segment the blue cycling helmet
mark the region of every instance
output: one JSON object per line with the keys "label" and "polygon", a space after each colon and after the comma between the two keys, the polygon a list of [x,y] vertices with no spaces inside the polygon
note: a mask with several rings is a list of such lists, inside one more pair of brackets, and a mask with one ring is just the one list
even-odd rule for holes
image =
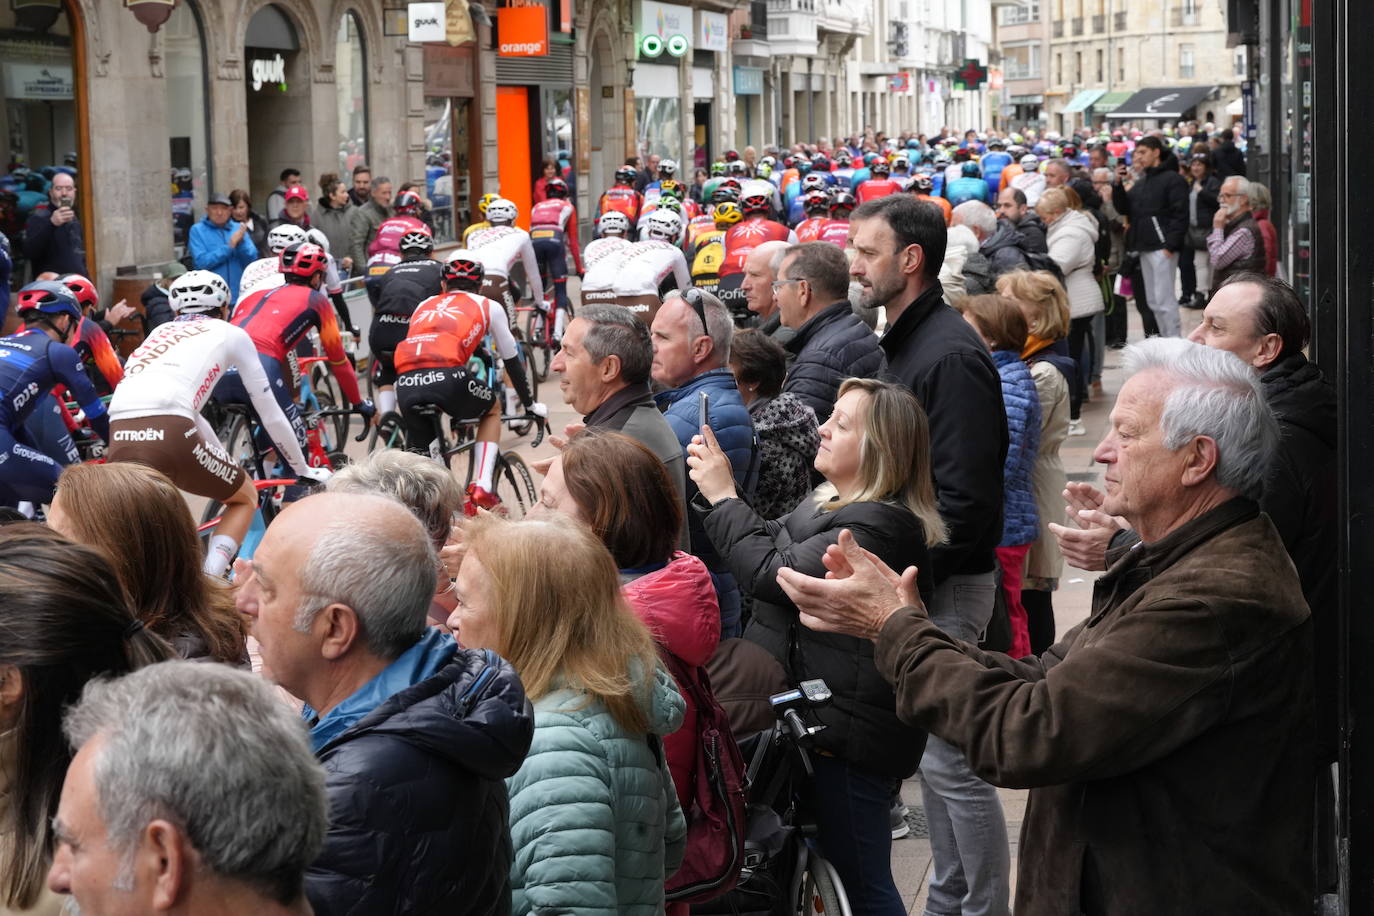
{"label": "blue cycling helmet", "polygon": [[65,285],[56,281],[36,281],[21,289],[16,300],[16,313],[22,317],[25,313],[35,311],[54,316],[64,314],[79,322],[82,316],[80,306],[74,293]]}

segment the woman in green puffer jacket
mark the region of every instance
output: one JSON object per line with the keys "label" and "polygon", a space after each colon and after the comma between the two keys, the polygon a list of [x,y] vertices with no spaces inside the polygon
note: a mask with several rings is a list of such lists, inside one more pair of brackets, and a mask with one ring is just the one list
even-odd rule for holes
{"label": "woman in green puffer jacket", "polygon": [[511,874],[513,913],[548,912],[648,914],[664,912],[664,882],[681,863],[687,828],[664,760],[662,739],[681,725],[685,704],[670,675],[660,666],[649,629],[625,605],[614,560],[599,540],[581,524],[562,518],[513,522],[486,515],[465,526],[466,552],[455,583],[457,606],[447,622],[464,648],[493,648],[514,666],[535,709],[535,735],[524,764],[507,782],[514,853]]}

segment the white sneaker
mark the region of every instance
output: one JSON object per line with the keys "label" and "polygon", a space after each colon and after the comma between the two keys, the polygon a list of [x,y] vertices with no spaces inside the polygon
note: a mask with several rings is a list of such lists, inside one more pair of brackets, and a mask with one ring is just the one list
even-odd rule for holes
{"label": "white sneaker", "polygon": [[1081,420],[1071,420],[1069,425],[1068,436],[1086,436],[1086,429]]}

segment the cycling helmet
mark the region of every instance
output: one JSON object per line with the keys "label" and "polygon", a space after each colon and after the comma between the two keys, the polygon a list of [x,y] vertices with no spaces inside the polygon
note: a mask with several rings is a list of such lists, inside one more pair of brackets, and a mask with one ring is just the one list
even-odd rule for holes
{"label": "cycling helmet", "polygon": [[862,155],[862,163],[866,166],[871,166],[874,162],[880,158],[877,153],[869,152]]}
{"label": "cycling helmet", "polygon": [[953,162],[947,154],[940,152],[935,155],[932,162],[935,167],[942,169],[946,168]]}
{"label": "cycling helmet", "polygon": [[682,224],[681,217],[671,209],[660,207],[652,212],[648,219],[646,234],[648,238],[672,243],[676,243],[681,233]]}
{"label": "cycling helmet", "polygon": [[310,278],[322,273],[326,270],[328,257],[321,247],[307,241],[303,241],[290,245],[280,253],[280,271],[283,275]]}
{"label": "cycling helmet", "polygon": [[48,316],[66,314],[75,321],[81,320],[81,309],[75,293],[60,281],[35,281],[21,289],[16,300],[16,313],[22,317],[29,312],[38,312]]}
{"label": "cycling helmet", "polygon": [[659,209],[664,209],[669,210],[682,216],[683,212],[683,203],[672,197],[660,197],[655,203],[657,204],[648,212],[651,213]]}
{"label": "cycling helmet", "polygon": [[69,289],[76,297],[79,307],[84,311],[88,309],[93,310],[99,308],[99,296],[92,282],[83,275],[73,273],[59,277],[58,281]]}
{"label": "cycling helmet", "polygon": [[290,224],[282,224],[270,230],[267,237],[267,245],[273,254],[278,255],[285,249],[291,245],[306,241],[308,237],[306,231],[300,227]]}
{"label": "cycling helmet", "polygon": [[784,169],[791,169],[796,168],[798,160],[796,156],[789,154],[783,158],[782,163]]}
{"label": "cycling helmet", "polygon": [[735,160],[727,163],[727,173],[736,176],[746,176],[748,172],[747,164],[741,160]]}
{"label": "cycling helmet", "polygon": [[398,193],[393,203],[393,210],[398,215],[414,215],[420,212],[422,208],[421,198],[413,191],[408,190]]}
{"label": "cycling helmet", "polygon": [[1005,141],[1000,138],[994,137],[987,142],[987,147],[991,150],[1001,150],[1005,148]]}
{"label": "cycling helmet", "polygon": [[170,305],[176,313],[203,313],[226,307],[231,293],[224,279],[216,273],[206,270],[192,270],[174,279],[168,290]]}
{"label": "cycling helmet", "polygon": [[738,151],[734,149],[730,149],[724,152],[724,158],[727,163],[736,161],[740,159],[740,155]]}
{"label": "cycling helmet", "polygon": [[913,179],[911,187],[917,194],[926,195],[932,195],[934,186],[932,178],[928,175],[918,175]]}
{"label": "cycling helmet", "polygon": [[621,166],[615,170],[615,180],[617,184],[624,184],[633,185],[637,178],[638,173],[632,166]]}
{"label": "cycling helmet", "polygon": [[486,219],[494,225],[513,225],[518,217],[518,211],[516,205],[511,201],[503,198],[499,198],[487,204]]}
{"label": "cycling helmet", "polygon": [[804,156],[798,156],[795,161],[795,167],[799,175],[804,175],[813,170],[820,170],[829,171],[828,162],[823,169],[812,161]]}
{"label": "cycling helmet", "polygon": [[766,165],[773,167],[777,165],[777,158],[772,155],[764,155],[760,161],[760,165]]}
{"label": "cycling helmet", "polygon": [[853,210],[857,206],[857,202],[854,196],[847,192],[842,191],[836,194],[832,200],[830,208],[831,215],[833,216],[842,211],[847,213]]}
{"label": "cycling helmet", "polygon": [[1029,171],[1037,170],[1039,165],[1039,159],[1034,153],[1028,153],[1021,157],[1019,163],[1023,169]]}
{"label": "cycling helmet", "polygon": [[569,188],[567,184],[563,179],[555,177],[548,180],[545,184],[545,193],[548,198],[566,199],[569,195]]}
{"label": "cycling helmet", "polygon": [[687,196],[686,189],[681,182],[674,179],[665,179],[660,184],[660,194],[661,198],[666,198],[670,197],[680,201],[684,200]]}
{"label": "cycling helmet", "polygon": [[499,194],[487,193],[481,196],[477,203],[477,210],[485,216],[489,205],[493,202],[500,199]]}
{"label": "cycling helmet", "polygon": [[[1071,160],[1076,160],[1080,154],[1078,149],[1073,146],[1063,146],[1061,155],[1065,158]],[[1180,140],[1180,145],[1182,148],[1186,148],[1186,146]]]}
{"label": "cycling helmet", "polygon": [[448,254],[442,269],[442,278],[446,286],[459,283],[471,284],[473,288],[481,287],[485,277],[485,267],[472,251],[460,248]]}
{"label": "cycling helmet", "polygon": [[623,213],[612,210],[601,215],[597,222],[597,228],[600,236],[624,236],[628,234],[631,228],[629,218]]}
{"label": "cycling helmet", "polygon": [[725,179],[720,183],[719,187],[724,188],[732,188],[738,193],[742,193],[742,185],[736,178],[730,177]]}
{"label": "cycling helmet", "polygon": [[763,179],[770,179],[775,167],[771,163],[765,162],[760,162],[756,169],[756,177]]}
{"label": "cycling helmet", "polygon": [[824,192],[828,191],[829,185],[824,175],[817,173],[810,173],[802,179],[802,188],[803,192],[818,190]]}
{"label": "cycling helmet", "polygon": [[732,225],[741,221],[743,217],[739,204],[734,201],[727,200],[716,204],[713,209],[713,219],[718,224]]}
{"label": "cycling helmet", "polygon": [[852,155],[846,148],[841,148],[834,153],[833,160],[836,165],[842,167],[852,165]]}
{"label": "cycling helmet", "polygon": [[711,177],[719,177],[726,174],[726,164],[722,161],[716,161],[711,164],[709,173]]}
{"label": "cycling helmet", "polygon": [[830,198],[829,194],[822,190],[812,190],[805,193],[803,200],[803,208],[805,212],[809,214],[817,210],[821,211],[822,215],[828,212],[830,204]]}
{"label": "cycling helmet", "polygon": [[402,235],[398,246],[400,251],[418,251],[427,252],[432,251],[434,244],[432,233],[427,226],[421,226],[406,232]]}
{"label": "cycling helmet", "polygon": [[823,154],[817,152],[810,160],[810,167],[815,170],[823,171],[827,171],[831,170],[831,162],[829,158]]}
{"label": "cycling helmet", "polygon": [[898,155],[893,158],[891,165],[892,170],[898,172],[909,172],[910,166],[910,159],[905,155]]}
{"label": "cycling helmet", "polygon": [[317,228],[312,228],[306,232],[308,241],[323,248],[326,254],[331,254],[328,238],[323,231]]}
{"label": "cycling helmet", "polygon": [[664,158],[659,162],[658,170],[660,178],[670,178],[676,175],[678,170],[678,163],[672,159]]}
{"label": "cycling helmet", "polygon": [[973,161],[968,161],[963,163],[961,170],[962,176],[968,178],[976,178],[981,177],[981,172],[978,163]]}
{"label": "cycling helmet", "polygon": [[888,162],[880,158],[873,162],[869,167],[873,176],[880,176],[885,177],[891,174],[891,167]]}
{"label": "cycling helmet", "polygon": [[763,194],[751,194],[742,198],[741,203],[741,210],[745,215],[756,214],[766,214],[770,212],[771,206],[771,201],[769,195]]}
{"label": "cycling helmet", "polygon": [[740,196],[740,191],[738,187],[724,184],[715,189],[712,195],[711,202],[716,203],[727,201],[738,203]]}

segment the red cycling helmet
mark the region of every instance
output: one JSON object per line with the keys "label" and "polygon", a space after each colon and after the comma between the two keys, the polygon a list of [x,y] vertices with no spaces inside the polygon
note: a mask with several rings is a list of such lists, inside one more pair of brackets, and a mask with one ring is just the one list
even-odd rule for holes
{"label": "red cycling helmet", "polygon": [[545,193],[547,197],[552,198],[566,199],[569,195],[569,188],[567,184],[563,179],[555,177],[548,179],[545,185]]}
{"label": "red cycling helmet", "polygon": [[15,310],[22,318],[27,312],[35,311],[51,316],[66,314],[75,321],[81,320],[81,311],[75,296],[69,288],[59,282],[51,281],[35,281],[22,289],[17,295]]}
{"label": "red cycling helmet", "polygon": [[803,198],[803,209],[808,213],[819,210],[824,214],[828,212],[831,201],[830,196],[826,191],[820,190],[811,190],[806,192]]}
{"label": "red cycling helmet", "polygon": [[416,215],[422,208],[421,198],[415,192],[408,190],[399,193],[396,197],[393,206],[394,212],[398,215]]}
{"label": "red cycling helmet", "polygon": [[766,214],[770,212],[771,206],[771,201],[769,195],[759,194],[751,194],[742,198],[741,203],[742,212],[746,215],[757,213],[761,213]]}
{"label": "red cycling helmet", "polygon": [[857,205],[856,197],[848,192],[841,191],[835,195],[831,202],[830,210],[832,216],[840,212],[848,213],[854,209]]}
{"label": "red cycling helmet", "polygon": [[280,254],[280,271],[283,275],[303,277],[308,279],[327,270],[328,257],[321,246],[308,242],[301,242],[286,247]]}
{"label": "red cycling helmet", "polygon": [[638,174],[637,170],[629,166],[621,166],[615,170],[615,179],[618,184],[631,185],[636,181]]}
{"label": "red cycling helmet", "polygon": [[484,282],[485,270],[483,263],[469,250],[459,250],[452,253],[443,265],[442,272],[442,278],[446,285],[463,282],[472,284],[474,288],[478,287]]}
{"label": "red cycling helmet", "polygon": [[734,149],[730,149],[724,152],[724,160],[727,162],[735,161],[740,159],[740,155],[738,151]]}
{"label": "red cycling helmet", "polygon": [[58,281],[72,291],[76,298],[79,305],[83,311],[88,309],[94,310],[99,308],[99,297],[96,289],[91,281],[83,275],[72,273],[60,277]]}

